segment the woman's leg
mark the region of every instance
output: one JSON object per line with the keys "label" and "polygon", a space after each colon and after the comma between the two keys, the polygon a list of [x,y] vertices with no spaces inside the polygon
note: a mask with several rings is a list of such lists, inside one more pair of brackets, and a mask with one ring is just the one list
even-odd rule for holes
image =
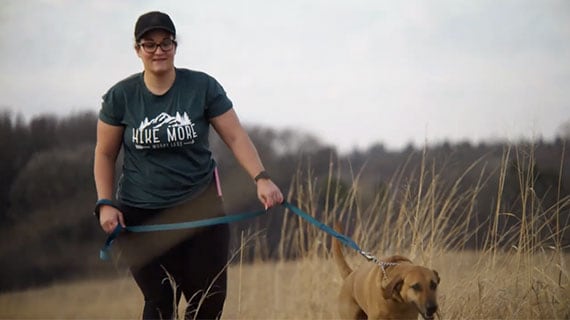
{"label": "woman's leg", "polygon": [[[176,308],[182,292],[177,287],[171,271],[171,264],[176,262],[175,251],[169,248],[168,232],[155,232],[141,233],[125,232],[118,240],[118,244],[122,251],[122,256],[130,267],[131,274],[139,287],[144,298],[143,319],[177,319]],[[155,220],[163,215],[163,210],[152,210],[123,206],[122,209],[127,225],[141,225],[150,220]]]}
{"label": "woman's leg", "polygon": [[143,319],[172,319],[176,317],[175,313],[182,292],[188,304],[185,314],[185,319],[220,319],[226,297],[227,283],[227,265],[229,238],[229,227],[227,223],[202,229],[194,235],[176,246],[163,255],[138,268],[131,268],[131,272],[144,297],[145,303],[143,314]]}
{"label": "woman's leg", "polygon": [[174,319],[178,317],[175,313],[181,295],[181,291],[177,287],[176,282],[172,277],[166,266],[160,261],[165,257],[160,257],[151,261],[147,264],[143,266],[135,268],[131,268],[131,272],[144,297],[143,319]]}
{"label": "woman's leg", "polygon": [[219,319],[221,316],[226,296],[227,284],[227,272],[229,237],[229,227],[226,223],[221,225],[213,226],[204,231],[199,233],[194,237],[181,245],[180,251],[183,255],[180,272],[177,276],[180,280],[180,288],[184,295],[188,303],[185,315],[185,319]]}
{"label": "woman's leg", "polygon": [[[182,292],[189,303],[186,318],[193,319],[215,319],[221,316],[226,294],[226,269],[229,241],[229,225],[223,224],[204,228],[164,232],[132,233],[128,232],[121,237],[119,243],[123,250],[124,256],[131,266],[131,272],[145,298],[144,319],[155,318],[172,319],[177,305]],[[213,183],[203,194],[182,205],[166,210],[149,210],[125,207],[123,211],[127,225],[171,223],[189,221],[197,218],[221,216],[224,212],[222,200]]]}

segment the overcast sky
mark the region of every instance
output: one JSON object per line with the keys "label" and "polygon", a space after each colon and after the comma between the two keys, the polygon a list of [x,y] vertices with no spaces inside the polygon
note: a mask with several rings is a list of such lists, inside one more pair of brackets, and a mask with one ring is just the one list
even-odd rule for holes
{"label": "overcast sky", "polygon": [[345,151],[379,142],[392,149],[401,148],[411,142],[418,146],[449,140],[453,142],[467,140],[474,142],[501,139],[516,140],[521,137],[552,139],[562,124],[570,120],[570,0],[442,0],[410,1],[378,0],[288,0],[130,1],[2,0],[0,4],[0,89],[0,107],[29,117],[45,113],[64,115],[79,111],[99,109],[102,94],[115,83],[133,73],[141,71],[142,66],[133,49],[133,28],[138,15],[151,10],[165,11],[173,18],[177,28],[179,45],[175,62],[177,66],[208,72],[223,85],[243,122],[282,129],[291,128],[314,134],[324,142]]}

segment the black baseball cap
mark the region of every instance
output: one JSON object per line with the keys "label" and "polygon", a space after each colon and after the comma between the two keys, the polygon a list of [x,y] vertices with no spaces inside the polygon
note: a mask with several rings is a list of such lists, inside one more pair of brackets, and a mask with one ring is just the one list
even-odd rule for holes
{"label": "black baseball cap", "polygon": [[143,35],[149,31],[157,29],[161,29],[170,32],[175,38],[176,32],[174,24],[168,15],[162,12],[156,11],[151,11],[140,16],[137,21],[135,27],[134,36],[135,34],[135,40],[138,41],[142,38]]}

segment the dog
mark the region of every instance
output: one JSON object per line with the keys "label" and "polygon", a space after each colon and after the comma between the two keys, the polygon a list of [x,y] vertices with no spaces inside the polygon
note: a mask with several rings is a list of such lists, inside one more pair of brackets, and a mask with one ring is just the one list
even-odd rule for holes
{"label": "dog", "polygon": [[[364,263],[354,270],[348,264],[343,254],[340,242],[336,238],[333,242],[333,257],[342,277],[343,281],[339,296],[339,314],[344,319],[417,319],[420,313],[425,320],[433,320],[434,316],[438,309],[437,296],[437,288],[440,282],[440,278],[437,272],[428,268],[414,264],[408,258],[396,255],[383,259],[378,263]],[[336,231],[342,233],[340,226],[335,224]]]}

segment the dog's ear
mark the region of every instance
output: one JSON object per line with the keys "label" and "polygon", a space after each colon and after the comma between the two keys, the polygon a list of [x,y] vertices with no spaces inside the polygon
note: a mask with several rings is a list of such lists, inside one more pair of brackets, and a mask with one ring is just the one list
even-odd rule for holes
{"label": "dog's ear", "polygon": [[438,285],[440,283],[440,279],[441,280],[439,275],[437,271],[436,270],[432,270],[436,277],[437,281],[436,281]]}
{"label": "dog's ear", "polygon": [[383,296],[386,300],[390,299],[394,299],[400,301],[402,300],[400,294],[403,284],[403,279],[401,276],[397,276],[389,282],[389,283],[382,291]]}

